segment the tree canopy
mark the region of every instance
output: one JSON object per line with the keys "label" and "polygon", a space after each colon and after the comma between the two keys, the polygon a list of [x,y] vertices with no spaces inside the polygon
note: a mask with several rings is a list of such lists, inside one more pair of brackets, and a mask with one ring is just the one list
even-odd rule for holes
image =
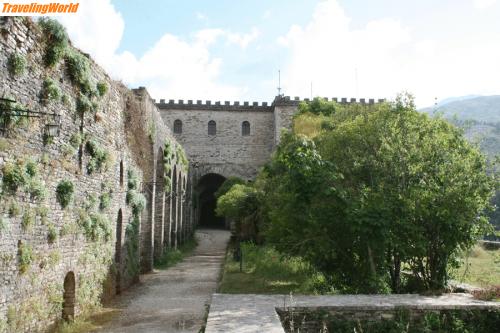
{"label": "tree canopy", "polygon": [[[449,270],[458,251],[469,248],[485,233],[489,226],[486,215],[492,193],[499,183],[487,173],[486,160],[476,147],[466,141],[461,131],[444,120],[432,118],[417,112],[410,95],[402,95],[393,102],[368,106],[358,105],[345,106],[324,101],[301,105],[301,112],[295,117],[294,133],[285,133],[271,161],[261,173],[259,191],[251,205],[230,199],[235,197],[248,198],[252,190],[235,186],[220,203],[224,208],[229,202],[241,208],[237,214],[240,219],[252,212],[259,211],[259,221],[266,240],[284,254],[301,256],[326,275],[333,286],[347,292],[396,292],[444,288],[446,284]],[[402,276],[402,269],[408,270],[410,274]]]}

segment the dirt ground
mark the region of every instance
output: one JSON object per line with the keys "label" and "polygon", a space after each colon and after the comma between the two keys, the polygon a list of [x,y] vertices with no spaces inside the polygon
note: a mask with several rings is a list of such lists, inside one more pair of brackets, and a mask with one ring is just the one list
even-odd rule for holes
{"label": "dirt ground", "polygon": [[152,274],[142,275],[140,284],[123,293],[115,300],[111,306],[119,311],[118,315],[97,332],[109,333],[164,332],[172,333],[198,332],[203,324],[206,313],[206,304],[210,303],[212,294],[216,291],[218,281],[224,259],[225,252],[230,235],[229,231],[201,229],[195,233],[199,244],[193,254],[177,265],[166,270],[155,270]]}

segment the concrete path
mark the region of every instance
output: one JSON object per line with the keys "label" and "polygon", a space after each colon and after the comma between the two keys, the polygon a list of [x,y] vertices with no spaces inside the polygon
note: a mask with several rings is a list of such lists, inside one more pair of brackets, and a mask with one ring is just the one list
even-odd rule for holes
{"label": "concrete path", "polygon": [[140,285],[125,292],[119,297],[113,307],[120,309],[121,313],[98,332],[115,333],[142,332],[146,333],[166,332],[171,333],[198,332],[203,324],[206,311],[205,305],[210,303],[211,295],[215,292],[223,262],[226,248],[230,235],[229,231],[204,229],[196,231],[196,236],[199,244],[192,255],[179,264],[166,270],[158,271],[142,276]]}

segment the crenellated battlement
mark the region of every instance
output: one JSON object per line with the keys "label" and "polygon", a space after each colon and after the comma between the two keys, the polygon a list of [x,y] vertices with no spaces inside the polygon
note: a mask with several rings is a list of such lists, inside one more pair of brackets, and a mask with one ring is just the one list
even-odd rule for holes
{"label": "crenellated battlement", "polygon": [[[309,98],[302,99],[299,97],[294,97],[293,99],[289,96],[276,96],[274,100],[270,105],[268,102],[250,102],[246,101],[242,102],[236,101],[223,101],[225,102],[206,100],[207,101],[197,100],[172,100],[160,99],[159,101],[153,100],[159,109],[166,110],[197,110],[230,111],[272,111],[275,105],[297,105],[301,102],[310,102]],[[359,99],[353,98],[331,98],[323,97],[322,99],[326,101],[333,101],[342,104],[348,104],[355,103],[367,105],[385,102],[385,99],[367,99],[363,98]]]}
{"label": "crenellated battlement", "polygon": [[[319,97],[326,101],[330,101],[342,104],[356,104],[354,103],[363,104],[371,104],[382,103],[386,101],[385,99],[372,99],[374,98],[369,99],[363,98],[359,99],[353,98],[337,98]],[[312,101],[308,98],[302,99],[299,97],[294,97],[293,99],[289,96],[277,96],[272,104],[293,104],[291,105],[298,104],[301,102],[309,102]]]}
{"label": "crenellated battlement", "polygon": [[232,111],[272,111],[272,106],[267,103],[269,102],[247,102],[249,101],[242,102],[236,101],[232,102],[228,101],[220,102],[222,101],[212,101],[208,100],[204,101],[200,100],[177,100],[169,100],[161,99],[155,102],[158,108],[162,110],[175,110],[179,109],[186,110],[209,110]]}

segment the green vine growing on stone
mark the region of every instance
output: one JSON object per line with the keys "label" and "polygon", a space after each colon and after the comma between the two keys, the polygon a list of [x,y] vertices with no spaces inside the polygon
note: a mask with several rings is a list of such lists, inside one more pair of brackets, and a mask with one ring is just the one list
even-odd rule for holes
{"label": "green vine growing on stone", "polygon": [[46,39],[46,44],[44,60],[47,66],[51,67],[57,64],[63,57],[65,55],[68,44],[68,37],[65,28],[57,21],[52,19],[46,18],[42,18],[39,22],[43,32]]}
{"label": "green vine growing on stone", "polygon": [[61,206],[63,209],[67,207],[73,199],[74,190],[74,186],[72,182],[69,180],[62,180],[58,185],[56,189],[56,197],[58,202]]}
{"label": "green vine growing on stone", "polygon": [[127,226],[125,234],[125,245],[127,252],[127,260],[126,265],[127,271],[130,276],[136,276],[139,272],[139,236],[140,214],[144,210],[146,203],[146,199],[138,190],[138,178],[135,170],[129,169],[127,173],[128,178],[127,187],[128,189],[126,197],[126,201],[128,205],[132,210],[132,221]]}
{"label": "green vine growing on stone", "polygon": [[13,76],[20,76],[25,72],[26,68],[26,61],[25,57],[17,53],[14,53],[9,56],[7,65],[8,67],[9,73]]}
{"label": "green vine growing on stone", "polygon": [[43,83],[42,92],[41,90],[40,96],[43,102],[47,104],[50,101],[55,101],[59,100],[61,95],[61,91],[57,83],[53,80],[49,78],[46,78]]}
{"label": "green vine growing on stone", "polygon": [[172,162],[175,156],[174,155],[174,151],[171,142],[167,139],[164,145],[163,155],[164,173],[164,189],[166,193],[170,193],[171,189],[171,168]]}
{"label": "green vine growing on stone", "polygon": [[32,247],[29,245],[21,243],[19,246],[18,252],[19,256],[19,270],[22,275],[28,271],[31,264],[34,260],[34,256]]}
{"label": "green vine growing on stone", "polygon": [[89,161],[87,166],[87,170],[88,174],[92,174],[92,173],[101,171],[106,165],[109,160],[110,156],[108,151],[100,146],[95,140],[92,139],[87,142],[85,146],[85,150],[91,157]]}

